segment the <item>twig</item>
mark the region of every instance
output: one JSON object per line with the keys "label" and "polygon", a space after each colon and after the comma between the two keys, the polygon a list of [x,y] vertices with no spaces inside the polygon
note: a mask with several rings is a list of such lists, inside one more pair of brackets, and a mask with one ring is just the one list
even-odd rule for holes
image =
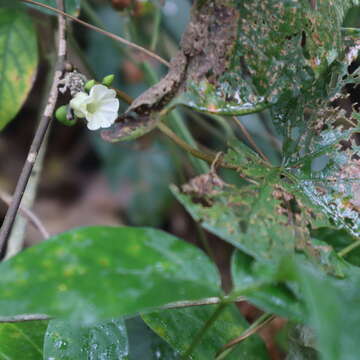
{"label": "twig", "polygon": [[243,133],[246,138],[253,147],[265,161],[269,162],[269,160],[267,157],[261,150],[257,145],[249,133],[246,128],[239,119],[235,116],[233,116],[233,119],[239,127]]}
{"label": "twig", "polygon": [[[196,301],[184,301],[171,303],[163,306],[162,309],[173,309],[190,307],[201,306],[210,305],[214,305],[219,304],[225,301],[226,297],[225,298],[213,297],[209,297],[211,298],[207,298]],[[232,302],[242,302],[247,300],[244,296],[239,296]]]}
{"label": "twig", "polygon": [[[192,155],[209,163],[210,164],[212,164],[216,158],[216,154],[206,153],[194,148],[188,144],[183,140],[176,135],[171,129],[164,124],[165,123],[160,122],[157,126],[160,131],[167,136],[172,140],[179,146]],[[230,164],[221,161],[219,165],[221,167],[233,169],[236,169],[240,168],[236,165]]]}
{"label": "twig", "polygon": [[[57,60],[52,84],[48,99],[47,105],[45,109],[41,120],[37,129],[26,160],[16,186],[15,192],[11,203],[6,214],[3,224],[0,231],[0,258],[4,257],[6,250],[8,237],[13,225],[25,190],[40,149],[51,121],[58,95],[58,83],[62,76],[65,64],[66,50],[66,24],[65,19],[62,15],[58,15],[58,39]],[[61,9],[63,9],[63,0],[57,0],[57,6]]]}
{"label": "twig", "polygon": [[[25,207],[21,205],[20,204],[19,211],[39,232],[43,237],[45,239],[46,239],[50,236],[48,232],[44,226],[41,221],[32,211]],[[10,205],[12,201],[12,197],[8,194],[2,191],[0,191],[0,198],[3,202],[9,206]]]}
{"label": "twig", "polygon": [[[177,309],[191,307],[201,306],[214,305],[219,304],[225,301],[226,297],[225,298],[213,297],[209,297],[211,298],[206,298],[195,301],[182,301],[170,303],[158,308],[159,310],[164,309]],[[42,320],[48,320],[52,318],[48,315],[42,314],[25,314],[23,315],[19,315],[8,317],[0,317],[0,323],[15,322],[31,321]],[[240,296],[232,301],[233,302],[241,302],[246,301],[246,297]]]}
{"label": "twig", "polygon": [[262,315],[252,324],[249,327],[243,334],[226,344],[218,353],[215,359],[216,360],[221,360],[225,358],[229,353],[233,351],[236,345],[237,345],[252,335],[271,322],[275,317],[276,316],[266,313]]}
{"label": "twig", "polygon": [[140,46],[112,33],[106,31],[93,25],[86,22],[66,13],[63,11],[50,6],[45,4],[43,4],[33,0],[21,0],[21,1],[42,7],[55,12],[72,20],[84,26],[89,28],[117,41],[148,55],[148,56],[153,58],[165,65],[165,66],[170,67],[170,63],[154,53]]}

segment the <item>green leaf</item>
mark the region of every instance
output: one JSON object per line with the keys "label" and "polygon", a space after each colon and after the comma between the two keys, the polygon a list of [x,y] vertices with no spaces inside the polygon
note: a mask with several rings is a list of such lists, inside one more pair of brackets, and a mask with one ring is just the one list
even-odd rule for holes
{"label": "green leaf", "polygon": [[34,80],[38,63],[37,44],[35,29],[31,20],[23,10],[19,8],[6,8],[0,8],[0,130],[4,128],[17,114],[26,99]]}
{"label": "green leaf", "polygon": [[107,360],[123,360],[127,359],[128,353],[128,342],[125,324],[123,320],[113,320],[100,323],[90,327],[81,327],[71,322],[59,320],[50,320],[46,333],[44,344],[44,359],[69,360],[77,359],[78,360],[98,359]]}
{"label": "green leaf", "polygon": [[[226,162],[238,166],[241,177],[248,176],[253,179],[250,184],[239,187],[223,183],[215,174],[206,174],[194,179],[188,184],[183,187],[183,192],[173,186],[172,190],[174,194],[195,220],[200,222],[203,227],[261,262],[277,262],[284,254],[288,254],[298,250],[309,252],[309,232],[306,225],[315,225],[327,223],[321,213],[312,209],[296,188],[280,177],[280,170],[267,165],[245,146],[233,141],[232,148],[224,158]],[[221,186],[214,186],[217,182]]]}
{"label": "green leaf", "polygon": [[360,324],[360,315],[358,311],[358,305],[360,282],[360,269],[352,266],[348,266],[347,271],[347,276],[343,281],[326,275],[308,263],[302,263],[298,262],[288,268],[298,280],[309,312],[309,322],[311,326],[315,331],[318,349],[321,354],[321,358],[325,360],[348,360],[357,359],[358,355],[358,344]]}
{"label": "green leaf", "polygon": [[26,313],[44,313],[50,316],[67,317],[80,324],[88,324],[99,320],[112,318],[147,310],[175,301],[196,299],[217,295],[219,291],[219,276],[217,270],[201,250],[162,231],[144,228],[114,227],[99,227],[79,228],[56,236],[50,240],[28,249],[7,261],[0,264],[0,316],[7,316]]}
{"label": "green leaf", "polygon": [[[187,350],[197,333],[214,312],[216,305],[210,305],[180,309],[173,309],[158,311],[143,315],[143,319],[157,334],[165,339],[175,349],[181,354]],[[198,360],[203,360],[214,359],[216,354],[226,343],[240,335],[249,326],[234,305],[229,305],[222,313],[213,325],[206,333],[201,342],[195,349],[191,358]],[[252,360],[269,359],[264,343],[257,336],[253,336],[242,343],[226,358],[231,359],[243,359]]]}
{"label": "green leaf", "polygon": [[166,342],[148,327],[141,317],[134,317],[126,320],[126,325],[128,334],[130,354],[129,355],[129,360],[140,360],[138,359],[155,360],[161,359],[168,360],[179,360],[178,353]]}
{"label": "green leaf", "polygon": [[24,359],[26,355],[26,360],[37,360],[42,359],[43,351],[43,340],[48,321],[23,321],[25,322],[4,323],[0,323],[0,360],[13,360]]}
{"label": "green leaf", "polygon": [[304,320],[304,310],[303,305],[289,287],[284,284],[278,284],[279,279],[284,277],[274,266],[270,266],[266,264],[262,264],[256,261],[251,257],[236,249],[232,257],[231,268],[232,278],[235,292],[241,294],[242,289],[254,289],[251,291],[246,290],[246,295],[249,301],[264,311],[273,313],[283,317],[298,320]]}
{"label": "green leaf", "polygon": [[[64,0],[64,11],[74,16],[78,16],[80,12],[81,0]],[[56,15],[56,13],[55,12],[39,6],[29,4],[25,4],[27,5],[45,13],[49,15]],[[54,8],[57,8],[57,5],[56,0],[38,0],[38,2],[43,4],[48,5]]]}

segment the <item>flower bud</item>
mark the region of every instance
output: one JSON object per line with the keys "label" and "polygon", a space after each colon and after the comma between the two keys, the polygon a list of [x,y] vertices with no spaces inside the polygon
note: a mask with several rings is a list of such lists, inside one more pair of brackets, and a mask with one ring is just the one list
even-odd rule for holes
{"label": "flower bud", "polygon": [[89,92],[91,88],[95,85],[96,85],[96,81],[93,79],[88,81],[87,81],[84,86],[85,91]]}
{"label": "flower bud", "polygon": [[55,115],[56,119],[61,123],[66,126],[71,126],[75,125],[77,121],[75,118],[71,119],[68,118],[69,110],[68,105],[64,105],[62,106],[61,106],[56,110]]}
{"label": "flower bud", "polygon": [[102,84],[109,87],[113,83],[115,76],[114,74],[110,74],[112,75],[105,76],[102,80]]}

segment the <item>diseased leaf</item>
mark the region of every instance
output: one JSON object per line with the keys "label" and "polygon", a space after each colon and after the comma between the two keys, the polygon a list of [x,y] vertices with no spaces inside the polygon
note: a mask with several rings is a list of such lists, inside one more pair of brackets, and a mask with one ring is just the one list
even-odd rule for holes
{"label": "diseased leaf", "polygon": [[[309,127],[300,140],[301,150],[292,154],[293,160],[288,163],[288,167],[298,178],[299,185],[307,196],[314,204],[318,205],[336,227],[345,229],[357,238],[360,233],[360,163],[359,158],[360,150],[351,135],[360,131],[360,126],[344,127],[349,121],[344,112],[338,109],[329,109],[318,113],[315,125]],[[360,119],[359,114],[353,114],[355,121]]]}
{"label": "diseased leaf", "polygon": [[[308,1],[286,0],[247,1],[215,0],[203,1],[199,0],[194,3],[191,18],[182,38],[180,51],[172,60],[168,74],[158,83],[137,98],[114,128],[105,132],[107,141],[116,141],[138,137],[153,129],[157,121],[160,121],[159,112],[166,107],[170,108],[181,104],[202,112],[226,115],[242,115],[259,111],[276,104],[282,104],[274,114],[281,129],[288,123],[287,112],[299,110],[296,114],[303,116],[302,111],[307,101],[312,97],[314,104],[328,89],[329,78],[328,73],[331,66],[336,66],[344,59],[345,45],[341,32],[341,26],[347,10],[353,5],[358,4],[357,0],[323,0],[315,10]],[[140,118],[135,121],[133,113]]]}
{"label": "diseased leaf", "polygon": [[124,360],[128,358],[128,342],[125,324],[123,320],[115,320],[115,319],[87,327],[82,327],[68,321],[54,320],[50,321],[46,332],[44,344],[44,359],[69,360],[77,359],[78,360]]}
{"label": "diseased leaf", "polygon": [[193,181],[183,187],[184,193],[175,187],[171,188],[177,198],[185,207],[195,220],[200,222],[203,227],[248,254],[261,261],[275,262],[286,253],[292,253],[296,250],[312,253],[316,256],[309,243],[309,232],[306,225],[326,224],[326,218],[312,209],[296,188],[285,180],[280,178],[280,170],[272,167],[262,161],[244,146],[234,142],[233,149],[224,158],[226,162],[239,166],[239,172],[242,177],[251,176],[253,182],[241,187],[237,187],[214,181],[214,174],[201,175],[198,180],[204,190],[193,185]]}
{"label": "diseased leaf", "polygon": [[[182,309],[173,309],[158,311],[143,315],[143,319],[158,335],[162,337],[178,351],[180,355],[186,351],[192,342],[196,334],[210,317],[216,309],[216,305],[209,305]],[[213,325],[206,333],[201,343],[197,346],[192,354],[191,359],[202,360],[214,359],[216,354],[226,343],[240,335],[245,331],[248,325],[235,306],[231,304],[224,310]],[[226,357],[229,359],[252,359],[256,360],[269,359],[265,346],[262,342],[259,337],[251,337],[239,345],[233,353]]]}
{"label": "diseased leaf", "polygon": [[26,357],[27,360],[38,360],[43,358],[43,340],[48,321],[23,321],[25,322],[4,323],[0,323],[0,360],[14,360],[23,359]]}
{"label": "diseased leaf", "polygon": [[38,63],[37,44],[35,29],[31,19],[20,7],[13,8],[3,7],[0,10],[0,130],[4,128],[16,115],[19,111],[27,96],[32,86],[34,79]]}
{"label": "diseased leaf", "polygon": [[117,228],[100,226],[76,229],[56,236],[50,240],[33,247],[0,264],[0,316],[10,316],[27,313],[39,313],[71,319],[78,324],[89,324],[101,320],[144,311],[174,301],[197,299],[217,295],[219,288],[219,275],[212,263],[200,250],[164,232],[152,229],[123,227]]}

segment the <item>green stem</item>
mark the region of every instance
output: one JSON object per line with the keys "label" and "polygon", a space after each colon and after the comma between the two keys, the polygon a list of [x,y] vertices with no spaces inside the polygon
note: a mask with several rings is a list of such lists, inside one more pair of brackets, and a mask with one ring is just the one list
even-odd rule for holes
{"label": "green stem", "polygon": [[152,37],[150,49],[151,51],[155,51],[158,41],[160,29],[161,19],[161,10],[160,6],[157,6],[155,12],[154,17],[154,21]]}
{"label": "green stem", "polygon": [[258,331],[263,327],[273,320],[275,317],[274,315],[267,313],[265,313],[262,315],[254,322],[238,337],[227,343],[217,355],[215,359],[216,360],[221,360],[228,356],[231,352],[235,350],[236,346],[249,337]]}
{"label": "green stem", "polygon": [[211,327],[225,309],[228,304],[224,303],[220,303],[210,318],[208,319],[204,325],[195,336],[192,342],[189,347],[185,352],[182,357],[183,360],[184,360],[188,359],[195,349],[199,344],[206,333]]}
{"label": "green stem", "polygon": [[355,249],[360,246],[360,239],[359,239],[346,247],[340,251],[338,252],[338,256],[343,257],[347,255],[349,253]]}

